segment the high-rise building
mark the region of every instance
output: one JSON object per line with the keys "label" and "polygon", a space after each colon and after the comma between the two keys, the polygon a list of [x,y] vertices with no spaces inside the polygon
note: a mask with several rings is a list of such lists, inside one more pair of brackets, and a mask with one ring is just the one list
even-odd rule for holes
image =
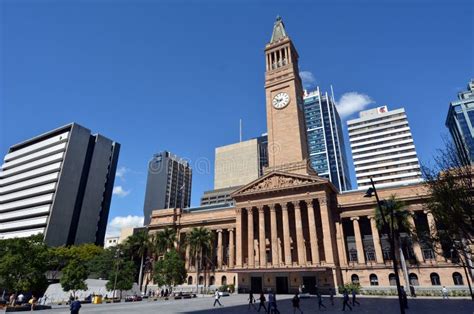
{"label": "high-rise building", "polygon": [[345,191],[351,189],[349,174],[342,130],[342,124],[334,102],[334,98],[329,96],[328,93],[322,93],[318,87],[315,91],[309,92],[305,92],[304,99],[304,108],[307,132],[308,149],[309,157],[312,166],[319,176],[329,179],[339,191]]}
{"label": "high-rise building", "polygon": [[467,91],[459,92],[458,96],[458,100],[450,103],[446,124],[450,132],[457,150],[459,158],[463,164],[468,165],[474,164],[474,78],[468,83]]}
{"label": "high-rise building", "polygon": [[55,246],[88,243],[103,245],[107,223],[120,147],[119,144],[98,134],[94,135],[87,129],[75,123],[72,123],[12,146],[4,158],[0,173],[0,239],[29,236],[40,233],[44,235],[45,244]]}
{"label": "high-rise building", "polygon": [[214,188],[215,190],[244,185],[260,177],[263,173],[263,168],[268,165],[267,148],[267,135],[262,135],[260,137],[216,148],[215,151],[215,167]]}
{"label": "high-rise building", "polygon": [[152,211],[156,209],[175,208],[185,208],[190,206],[191,198],[192,170],[187,161],[167,151],[164,151],[153,156],[148,165],[148,174],[145,198],[144,207],[144,222],[145,226],[149,224]]}
{"label": "high-rise building", "polygon": [[405,110],[402,108],[389,111],[386,105],[373,109],[359,112],[359,118],[348,121],[347,122],[358,188],[363,189],[370,187],[370,178],[372,178],[378,187],[384,187],[417,183],[422,181],[419,162]]}

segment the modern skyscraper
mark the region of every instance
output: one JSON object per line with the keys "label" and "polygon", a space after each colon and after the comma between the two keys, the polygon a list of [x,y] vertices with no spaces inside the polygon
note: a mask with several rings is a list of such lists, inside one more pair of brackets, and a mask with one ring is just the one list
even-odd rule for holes
{"label": "modern skyscraper", "polygon": [[405,111],[403,108],[388,111],[387,105],[377,108],[360,112],[358,119],[354,119],[347,122],[358,187],[360,189],[364,189],[370,187],[371,176],[378,187],[384,187],[417,183],[422,181],[420,167],[416,152],[415,147]]}
{"label": "modern skyscraper", "polygon": [[215,148],[215,166],[214,189],[221,189],[244,185],[260,177],[263,173],[263,168],[268,165],[267,146],[267,135],[262,135],[260,137],[224,146]]}
{"label": "modern skyscraper", "polygon": [[87,243],[103,245],[119,153],[120,148],[119,144],[98,134],[94,135],[87,129],[77,124],[72,123],[10,147],[0,171],[0,238],[26,237],[34,234],[43,233],[46,244],[53,246]]}
{"label": "modern skyscraper", "polygon": [[189,163],[185,160],[167,151],[164,151],[153,156],[148,165],[148,174],[145,198],[144,207],[144,222],[145,226],[149,224],[152,211],[156,209],[175,208],[185,208],[190,206],[191,198],[192,171]]}
{"label": "modern skyscraper", "polygon": [[313,168],[318,174],[318,176],[328,178],[339,191],[351,190],[351,186],[343,137],[341,121],[335,105],[334,99],[326,93],[321,93],[319,86],[316,90],[309,93],[305,92],[304,99],[304,108],[307,132],[308,150],[310,160]]}
{"label": "modern skyscraper", "polygon": [[474,79],[471,79],[468,85],[467,90],[458,94],[458,100],[450,103],[449,109],[446,121],[446,125],[450,132],[457,150],[460,159],[463,164],[468,165],[474,164]]}

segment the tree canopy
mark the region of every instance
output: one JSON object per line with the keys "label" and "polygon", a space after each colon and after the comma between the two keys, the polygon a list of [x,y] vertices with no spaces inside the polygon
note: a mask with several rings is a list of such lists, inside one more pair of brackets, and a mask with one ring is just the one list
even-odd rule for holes
{"label": "tree canopy", "polygon": [[178,285],[184,283],[187,275],[185,263],[179,253],[174,249],[172,249],[166,253],[163,258],[156,262],[154,268],[154,277],[153,275],[154,282],[161,286],[163,285],[172,286]]}

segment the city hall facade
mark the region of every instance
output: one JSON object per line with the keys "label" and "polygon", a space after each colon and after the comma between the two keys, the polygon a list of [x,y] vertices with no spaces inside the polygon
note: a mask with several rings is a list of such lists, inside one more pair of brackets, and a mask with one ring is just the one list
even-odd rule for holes
{"label": "city hall facade", "polygon": [[[188,274],[186,285],[194,286],[198,284],[216,286],[233,284],[241,291],[266,291],[270,289],[279,293],[293,293],[303,285],[307,291],[314,292],[315,286],[326,291],[349,282],[359,282],[361,286],[391,286],[395,284],[387,237],[379,233],[374,219],[376,205],[375,198],[364,198],[364,191],[339,192],[328,180],[318,177],[308,161],[308,156],[303,109],[303,89],[298,70],[298,54],[280,19],[276,20],[270,42],[265,48],[265,84],[268,139],[268,166],[261,177],[239,188],[232,193],[233,205],[211,206],[193,210],[177,208],[154,210],[148,228],[151,234],[168,227],[177,230],[178,244],[184,252]],[[409,239],[404,247],[408,273],[405,279],[401,274],[401,283],[423,286],[441,285],[452,286],[467,283],[462,269],[447,258],[433,252],[440,250]],[[428,192],[422,184],[379,189],[378,193],[381,199],[388,199],[392,194],[405,204],[406,208],[414,213],[411,223],[416,232],[435,234],[436,229],[432,214],[426,211],[423,204]],[[194,258],[186,244],[186,233],[195,227],[205,227],[212,231],[214,239],[212,253],[197,277]]]}

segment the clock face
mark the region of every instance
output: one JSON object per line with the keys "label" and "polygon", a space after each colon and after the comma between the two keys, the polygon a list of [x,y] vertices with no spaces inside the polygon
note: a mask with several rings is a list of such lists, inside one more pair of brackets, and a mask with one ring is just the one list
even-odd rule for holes
{"label": "clock face", "polygon": [[277,109],[281,109],[285,107],[289,104],[290,98],[288,94],[284,92],[281,92],[274,96],[272,103],[273,107]]}

